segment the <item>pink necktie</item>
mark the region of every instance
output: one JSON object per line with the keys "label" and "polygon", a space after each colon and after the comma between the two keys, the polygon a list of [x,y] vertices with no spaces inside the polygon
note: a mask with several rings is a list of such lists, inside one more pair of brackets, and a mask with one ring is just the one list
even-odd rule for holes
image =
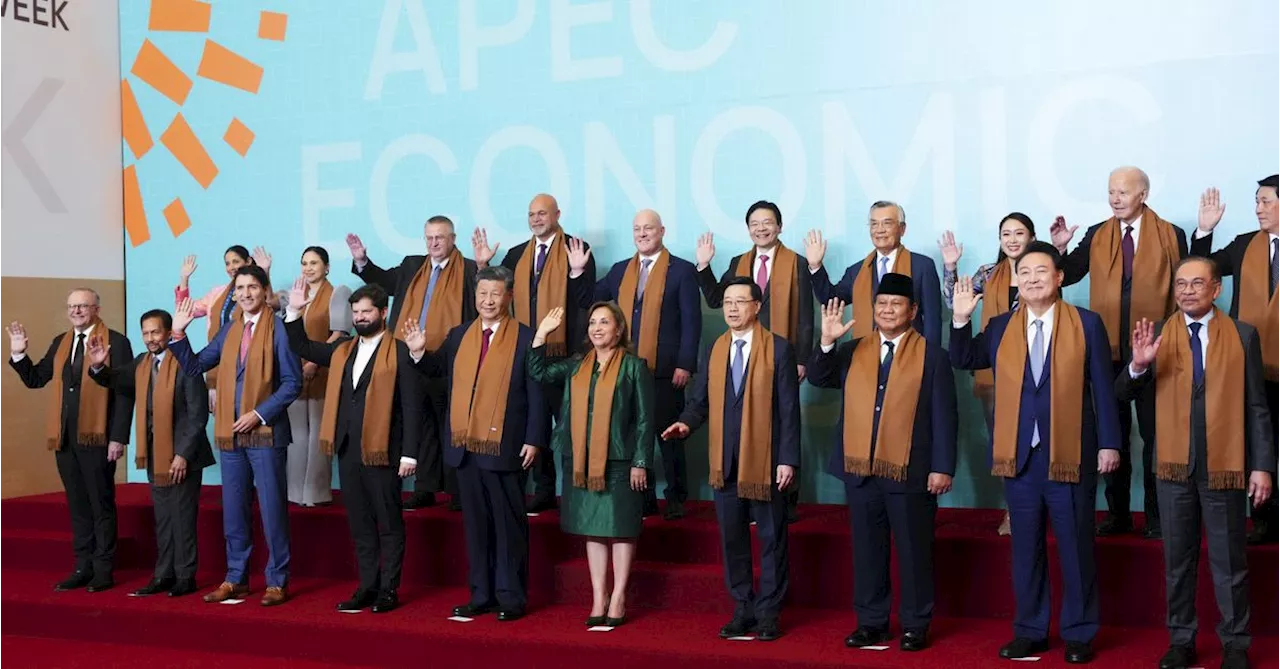
{"label": "pink necktie", "polygon": [[762,291],[766,289],[768,282],[767,262],[770,258],[763,255],[759,257],[760,265],[756,275],[756,282]]}
{"label": "pink necktie", "polygon": [[249,349],[253,333],[254,326],[254,322],[246,322],[245,327],[243,328],[239,351],[239,360],[241,365],[244,365]]}

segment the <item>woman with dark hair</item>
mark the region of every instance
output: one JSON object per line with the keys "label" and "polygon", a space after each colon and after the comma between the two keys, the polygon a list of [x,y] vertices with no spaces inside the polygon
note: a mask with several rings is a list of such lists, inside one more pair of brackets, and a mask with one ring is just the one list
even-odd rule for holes
{"label": "woman with dark hair", "polygon": [[[556,308],[549,312],[537,329],[527,361],[527,372],[535,382],[564,384],[562,411],[552,438],[552,448],[560,452],[564,472],[573,472],[572,481],[566,481],[562,497],[561,524],[563,531],[585,537],[593,592],[593,603],[587,625],[615,627],[625,623],[627,585],[641,527],[647,476],[655,435],[652,414],[653,381],[645,361],[629,351],[629,341],[624,314],[615,302],[596,302],[588,312],[586,353],[549,363],[543,346],[549,334],[563,325],[564,309]],[[613,592],[605,592],[611,555],[614,575]]]}
{"label": "woman with dark hair", "polygon": [[[329,370],[308,361],[303,361],[303,386],[298,398],[287,408],[293,437],[287,453],[287,485],[289,502],[306,507],[332,502],[332,459],[319,449],[319,437],[325,391]],[[301,317],[309,340],[333,342],[353,329],[349,298],[352,292],[347,286],[333,286],[327,279],[330,267],[328,251],[320,246],[309,246],[302,252],[301,271],[308,300]],[[289,292],[281,292],[278,297],[286,308]]]}
{"label": "woman with dark hair", "polygon": [[[1018,304],[1018,287],[1014,264],[1017,259],[1036,238],[1034,222],[1026,215],[1019,212],[1011,212],[1001,222],[998,229],[1000,244],[996,261],[979,267],[973,276],[974,292],[983,294],[981,329],[993,318],[1016,308]],[[944,265],[942,286],[944,298],[948,308],[952,307],[954,288],[958,279],[957,266],[963,252],[963,244],[957,244],[951,231],[945,231],[938,243]],[[990,370],[980,370],[974,374],[974,393],[980,400],[989,434],[993,428],[994,414],[993,378]],[[1010,521],[1007,511],[997,533],[1003,535],[1010,534]]]}

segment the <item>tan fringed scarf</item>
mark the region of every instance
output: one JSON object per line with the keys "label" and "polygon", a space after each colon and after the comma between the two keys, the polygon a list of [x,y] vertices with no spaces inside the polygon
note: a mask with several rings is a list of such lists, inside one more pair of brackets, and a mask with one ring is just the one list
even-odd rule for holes
{"label": "tan fringed scarf", "polygon": [[[425,330],[428,352],[436,351],[442,345],[450,330],[462,322],[463,283],[465,270],[463,258],[459,249],[455,248],[449,256],[433,291],[428,309]],[[411,281],[399,312],[394,330],[397,338],[403,338],[403,327],[406,322],[418,322],[421,318],[421,309],[433,267],[431,258],[427,257]]]}
{"label": "tan fringed scarf", "polygon": [[[1243,387],[1245,375],[1245,353],[1238,333],[1231,319],[1215,307],[1213,317],[1208,324],[1208,347],[1203,353],[1208,482],[1210,490],[1243,489],[1245,485],[1245,408]],[[1157,478],[1168,481],[1187,481],[1190,475],[1190,433],[1194,368],[1190,348],[1190,335],[1182,311],[1166,319],[1161,333],[1162,341],[1157,353],[1155,367],[1157,431],[1156,440]]]}
{"label": "tan fringed scarf", "polygon": [[[561,231],[556,233],[554,239],[548,249],[544,267],[537,285],[537,314],[529,313],[533,296],[522,294],[530,284],[534,272],[537,254],[538,241],[535,237],[526,246],[524,252],[518,261],[515,271],[516,302],[516,318],[520,323],[536,329],[550,310],[558,307],[567,309],[567,284],[569,268],[567,256],[566,235]],[[570,348],[567,342],[567,324],[546,335],[546,355],[552,359],[568,355]]]}
{"label": "tan fringed scarf", "polygon": [[[313,341],[324,342],[328,340],[331,334],[330,304],[333,291],[332,284],[324,278],[315,289],[314,297],[303,311],[303,325],[308,338]],[[323,399],[328,385],[328,367],[318,366],[316,374],[310,381],[304,380],[299,399]]]}
{"label": "tan fringed scarf", "polygon": [[[739,441],[737,493],[739,498],[766,501],[770,500],[773,482],[772,457],[773,380],[775,364],[773,334],[757,322],[754,328],[743,386],[741,435]],[[710,355],[708,375],[709,415],[709,429],[708,448],[710,469],[709,484],[718,491],[724,488],[723,455],[723,419],[725,403],[732,400],[725,394],[731,355],[732,331],[726,331],[715,343]]]}
{"label": "tan fringed scarf", "polygon": [[[904,334],[895,351],[888,378],[883,405],[887,410],[876,413],[876,398],[879,380],[881,338],[878,332],[860,341],[853,353],[844,394],[843,452],[845,472],[863,476],[878,476],[901,482],[906,480],[910,457],[916,411],[922,385],[926,348],[925,341],[912,327]],[[873,452],[871,441],[871,431],[878,417],[880,423]]]}
{"label": "tan fringed scarf", "polygon": [[[1050,450],[1049,480],[1077,484],[1080,478],[1082,436],[1080,430],[1082,413],[1086,356],[1086,341],[1079,313],[1076,307],[1060,299],[1055,304],[1052,333],[1045,352],[1050,380],[1051,404],[1050,435],[1041,434],[1042,445],[1047,436]],[[993,438],[993,475],[1010,478],[1016,476],[1018,427],[1023,379],[1028,360],[1028,309],[1023,303],[1010,319],[997,350],[995,394],[995,428]],[[1107,383],[1108,379],[1094,379],[1094,383]]]}
{"label": "tan fringed scarf", "polygon": [[[234,292],[234,282],[232,280],[210,307],[206,316],[208,320],[207,341],[212,342],[222,327],[221,316],[226,300],[231,299]],[[214,391],[217,386],[217,374],[215,370],[205,374],[207,388]],[[239,320],[243,317],[242,309],[237,305],[232,310],[228,322]]]}
{"label": "tan fringed scarf", "polygon": [[1175,309],[1171,285],[1175,269],[1181,258],[1174,227],[1147,206],[1142,216],[1139,234],[1141,239],[1133,259],[1129,323],[1121,323],[1121,299],[1123,276],[1123,258],[1122,253],[1123,225],[1114,217],[1103,223],[1093,236],[1090,249],[1090,309],[1099,314],[1107,331],[1113,361],[1120,361],[1122,341],[1127,338],[1132,323],[1145,319],[1155,322],[1164,321]]}
{"label": "tan fringed scarf", "polygon": [[[571,404],[571,431],[573,455],[573,486],[597,492],[605,490],[605,473],[608,456],[612,406],[615,389],[625,351],[619,347],[602,366],[595,384],[594,395],[591,391],[591,381],[597,360],[597,355],[594,349],[585,356],[571,380],[572,397]],[[591,405],[591,429],[588,435],[588,404]],[[594,397],[589,403],[588,396]]]}
{"label": "tan fringed scarf", "polygon": [[[851,335],[854,339],[869,336],[875,332],[874,319],[871,315],[874,307],[874,291],[873,286],[879,255],[879,251],[872,251],[864,260],[853,285],[851,299],[852,313],[855,320]],[[893,264],[888,271],[911,277],[911,254],[905,246],[899,245]],[[862,309],[868,310],[866,315],[859,315]]]}
{"label": "tan fringed scarf", "polygon": [[[657,355],[657,345],[667,273],[670,263],[670,253],[664,247],[650,269],[644,293],[649,299],[644,300],[641,309],[641,327],[638,335],[635,339],[637,355],[647,363],[651,372],[655,370]],[[637,253],[629,263],[624,273],[618,292],[618,303],[626,319],[626,326],[629,332],[633,329],[633,315],[636,292],[639,283],[640,257]]]}
{"label": "tan fringed scarf", "polygon": [[156,388],[151,389],[151,372],[155,355],[148,353],[135,367],[135,419],[137,443],[136,447],[135,468],[146,469],[148,462],[148,433],[146,419],[146,399],[149,391],[152,396],[152,431],[153,440],[150,444],[153,484],[158,487],[166,487],[173,484],[169,472],[174,456],[174,397],[179,366],[173,355],[165,355],[156,374]]}
{"label": "tan fringed scarf", "polygon": [[[214,370],[224,391],[216,394],[215,429],[215,443],[220,450],[232,450],[237,447],[273,447],[272,427],[264,424],[247,434],[235,435],[233,425],[239,416],[235,410],[235,393],[239,348],[245,321],[242,316],[230,322],[222,347],[218,367]],[[274,342],[275,320],[274,311],[268,306],[263,306],[252,334],[245,364],[240,403],[241,414],[252,411],[272,394],[274,373]]]}
{"label": "tan fringed scarf", "polygon": [[[397,381],[398,358],[396,340],[384,332],[374,355],[367,364],[372,365],[370,380],[365,392],[364,410],[361,431],[361,462],[368,466],[388,466],[389,462],[389,445],[391,418],[393,413]],[[320,425],[319,446],[322,453],[332,457],[337,447],[336,425],[345,369],[348,360],[357,350],[359,339],[351,339],[334,348],[330,363],[330,373],[327,381],[326,396]],[[353,384],[360,380],[354,377]]]}
{"label": "tan fringed scarf", "polygon": [[[107,425],[110,391],[92,380],[89,375],[90,364],[82,364],[77,429],[77,435],[66,435],[71,443],[88,446],[107,446]],[[63,337],[55,353],[46,421],[47,449],[56,451],[61,449],[62,435],[63,370],[70,360],[77,335],[73,327]],[[85,350],[80,353],[86,355],[90,341],[96,340],[106,347],[109,342],[109,329],[100,319],[95,318],[87,327],[93,330],[85,339]]]}
{"label": "tan fringed scarf", "polygon": [[517,322],[505,317],[497,326],[482,364],[480,358],[484,325],[480,319],[475,319],[462,337],[454,358],[450,396],[450,427],[453,445],[474,453],[492,456],[500,456],[509,388],[519,335]]}
{"label": "tan fringed scarf", "polygon": [[1237,288],[1240,292],[1238,315],[1240,320],[1253,326],[1258,330],[1262,351],[1265,376],[1270,382],[1278,379],[1278,357],[1280,353],[1280,328],[1277,323],[1280,306],[1277,299],[1280,294],[1280,289],[1269,297],[1269,234],[1259,231],[1250,241],[1242,258],[1240,284]]}
{"label": "tan fringed scarf", "polygon": [[[1010,311],[1009,289],[1013,276],[1008,260],[1000,260],[985,281],[981,306],[982,311],[980,331],[985,331],[990,319]],[[990,395],[994,387],[994,377],[990,369],[975,370],[973,391],[975,396],[980,397]]]}
{"label": "tan fringed scarf", "polygon": [[[798,260],[798,255],[779,241],[769,258],[767,270],[769,278],[768,295],[770,302],[770,330],[789,341],[797,334],[800,300],[798,282],[795,277]],[[746,276],[755,279],[753,269],[758,250],[753,247],[752,251],[739,256],[735,271],[736,276]],[[781,277],[780,281],[775,281],[775,277]]]}

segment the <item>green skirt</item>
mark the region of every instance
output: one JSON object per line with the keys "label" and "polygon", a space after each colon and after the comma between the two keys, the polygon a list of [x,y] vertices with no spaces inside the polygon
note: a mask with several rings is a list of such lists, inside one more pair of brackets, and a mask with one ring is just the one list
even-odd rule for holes
{"label": "green skirt", "polygon": [[572,461],[571,457],[563,459],[564,481],[560,513],[562,530],[568,533],[591,537],[628,539],[638,537],[642,528],[644,493],[632,490],[630,486],[631,461],[611,460],[606,463],[605,491],[595,492],[572,485]]}

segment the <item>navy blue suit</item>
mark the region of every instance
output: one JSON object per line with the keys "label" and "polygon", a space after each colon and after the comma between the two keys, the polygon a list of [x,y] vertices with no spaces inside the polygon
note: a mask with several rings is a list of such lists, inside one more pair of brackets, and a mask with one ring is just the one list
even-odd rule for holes
{"label": "navy blue suit", "polygon": [[[523,471],[520,453],[525,443],[540,448],[539,458],[550,459],[547,436],[547,412],[542,386],[526,375],[526,360],[535,331],[509,318],[501,327],[518,327],[518,336],[511,374],[499,455],[487,455],[469,452],[452,442],[451,403],[439,425],[445,465],[457,470],[468,553],[471,603],[478,607],[500,606],[504,610],[524,611],[527,604],[529,534],[521,475]],[[448,377],[450,390],[456,384],[466,384],[474,391],[475,378],[460,378],[455,375],[455,358],[463,337],[474,321],[469,321],[452,329],[439,350],[425,355],[416,365],[428,377]]]}
{"label": "navy blue suit", "polygon": [[[671,380],[677,368],[692,373],[697,370],[698,350],[702,327],[701,306],[695,268],[692,263],[671,254],[661,304],[661,315],[657,339],[657,358],[654,362],[655,424],[664,427],[675,422],[684,405],[684,389],[672,387]],[[686,463],[683,439],[676,439],[668,441],[659,439],[666,483],[665,496],[668,501],[682,502],[687,498]],[[619,289],[631,258],[615,263],[606,276],[596,284],[595,301],[619,301]],[[634,301],[632,313],[628,315],[632,342],[638,342],[642,318],[643,299]],[[649,486],[645,494],[651,499],[656,486]]]}
{"label": "navy blue suit", "polygon": [[[901,599],[899,615],[905,631],[926,631],[931,620],[934,601],[933,545],[937,500],[927,489],[928,475],[934,473],[955,476],[957,417],[954,377],[945,349],[926,342],[924,368],[914,420],[906,480],[901,482],[886,478],[846,473],[844,466],[844,403],[842,399],[827,472],[844,481],[853,541],[855,586],[854,603],[859,625],[887,632],[891,605],[890,568],[890,531],[898,556]],[[854,350],[859,346],[882,346],[879,334],[845,343],[827,352],[815,349],[805,376],[816,387],[846,389]],[[873,450],[888,382],[886,374],[877,386],[876,423],[872,431]]]}
{"label": "navy blue suit", "polygon": [[[1081,430],[1080,481],[1074,484],[1049,480],[1049,442],[1051,431],[1052,345],[1048,347],[1039,385],[1035,382],[1028,357],[1023,375],[1017,433],[1016,476],[1004,480],[1011,522],[1013,554],[1013,579],[1016,601],[1015,636],[1039,641],[1048,637],[1050,594],[1047,566],[1045,517],[1051,521],[1057,543],[1063,583],[1063,599],[1060,617],[1061,636],[1065,641],[1090,642],[1098,630],[1098,601],[1094,547],[1098,449],[1123,450],[1114,391],[1109,341],[1101,318],[1094,312],[1078,308],[1086,343],[1084,359],[1076,363],[1085,376],[1080,426]],[[954,367],[972,370],[994,368],[1000,343],[1014,311],[990,319],[985,330],[974,337],[968,324],[951,330],[950,355]],[[1040,427],[1041,444],[1033,450],[1031,440],[1036,421]],[[1001,392],[997,371],[995,397]],[[1055,309],[1063,309],[1066,303],[1060,301]]]}
{"label": "navy blue suit", "polygon": [[[252,548],[251,485],[256,489],[269,555],[265,573],[267,587],[287,586],[290,555],[287,503],[286,456],[292,433],[286,408],[299,396],[302,383],[302,371],[299,359],[290,349],[284,324],[276,319],[273,341],[274,361],[273,393],[257,407],[240,407],[244,367],[237,362],[235,393],[236,417],[255,410],[264,423],[272,428],[273,448],[239,447],[221,453],[223,517],[228,569],[225,581],[235,584],[248,584],[247,568]],[[168,348],[187,375],[196,376],[218,367],[231,322],[222,327],[209,344],[198,353],[193,352],[187,337],[173,342]],[[264,312],[259,318],[276,317]]]}
{"label": "navy blue suit", "polygon": [[[786,499],[774,483],[770,502],[740,499],[737,494],[738,462],[741,435],[742,397],[734,391],[728,362],[724,382],[723,431],[723,458],[724,488],[715,491],[714,501],[720,528],[726,571],[726,584],[736,603],[735,616],[747,620],[776,621],[788,586]],[[772,432],[770,442],[772,463],[771,472],[782,464],[798,469],[792,486],[798,485],[800,460],[800,412],[797,363],[792,347],[784,338],[764,331],[773,338],[774,350]],[[711,410],[708,390],[709,360],[714,343],[700,355],[698,374],[680,420],[694,431],[706,421]],[[759,593],[754,592],[750,529],[751,521],[756,521],[761,548],[761,579]]]}
{"label": "navy blue suit", "polygon": [[[910,267],[915,302],[919,307],[913,326],[931,345],[942,346],[942,326],[941,285],[933,258],[910,251]],[[838,284],[832,285],[825,267],[813,273],[810,279],[815,299],[821,304],[826,304],[831,298],[838,298],[847,303],[851,302],[854,283],[862,268],[864,260],[860,260],[847,268]],[[871,313],[872,304],[866,305],[853,305],[853,318],[858,319],[868,318]],[[872,281],[872,302],[879,282],[878,277],[873,272]]]}

